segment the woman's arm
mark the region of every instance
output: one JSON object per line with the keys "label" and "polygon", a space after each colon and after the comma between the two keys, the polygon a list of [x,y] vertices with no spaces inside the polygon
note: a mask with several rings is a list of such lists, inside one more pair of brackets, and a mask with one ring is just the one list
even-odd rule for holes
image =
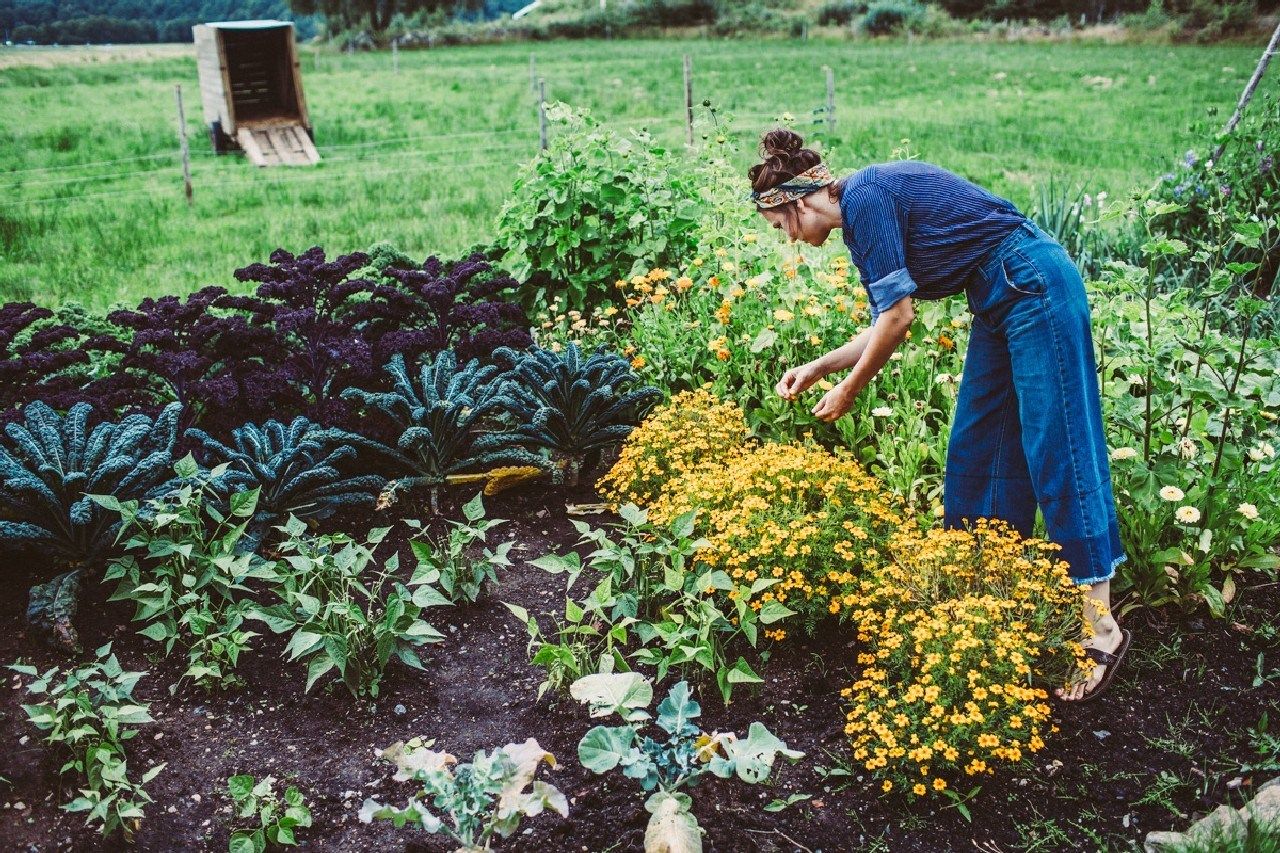
{"label": "woman's arm", "polygon": [[867,328],[841,346],[813,360],[787,370],[775,387],[775,391],[785,399],[794,400],[798,395],[829,374],[849,368],[858,362],[872,337],[873,328]]}
{"label": "woman's arm", "polygon": [[853,367],[863,355],[875,331],[871,326],[864,329],[848,342],[815,360],[815,365],[824,376]]}
{"label": "woman's arm", "polygon": [[811,411],[821,420],[829,422],[834,421],[849,411],[857,395],[871,380],[888,360],[893,351],[901,344],[914,319],[914,310],[911,297],[903,297],[888,309],[880,314],[875,326],[866,330],[858,336],[868,335],[868,342],[850,373],[830,390]]}

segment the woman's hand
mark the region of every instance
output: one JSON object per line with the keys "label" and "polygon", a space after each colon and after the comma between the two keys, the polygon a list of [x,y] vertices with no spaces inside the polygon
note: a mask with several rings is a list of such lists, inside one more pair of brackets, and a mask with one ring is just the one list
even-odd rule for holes
{"label": "woman's hand", "polygon": [[838,419],[850,411],[858,392],[843,380],[830,389],[811,411],[820,420],[827,422],[832,422]]}
{"label": "woman's hand", "polygon": [[815,361],[794,367],[788,370],[775,386],[775,391],[783,398],[789,400],[795,400],[799,395],[825,376],[826,372]]}

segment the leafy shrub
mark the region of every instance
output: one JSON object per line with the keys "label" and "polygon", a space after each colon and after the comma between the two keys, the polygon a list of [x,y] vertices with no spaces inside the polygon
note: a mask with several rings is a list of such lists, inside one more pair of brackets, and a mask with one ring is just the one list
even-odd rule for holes
{"label": "leafy shrub", "polygon": [[27,684],[27,692],[43,701],[23,707],[30,722],[46,734],[43,742],[67,757],[58,774],[75,773],[80,795],[61,807],[68,812],[86,812],[86,824],[97,822],[103,837],[120,830],[127,841],[133,837],[143,817],[145,805],[152,802],[144,788],[166,765],[154,765],[136,782],[129,779],[125,743],[139,733],[133,726],[153,722],[148,705],[132,697],[134,688],[145,672],[125,672],[107,644],[95,650],[95,660],[73,669],[52,668],[39,675],[36,668],[18,663],[7,668],[35,679]]}
{"label": "leafy shrub", "polygon": [[583,311],[607,299],[606,284],[655,265],[665,265],[685,255],[693,247],[692,236],[701,212],[696,185],[681,156],[657,145],[645,131],[634,131],[628,139],[597,123],[585,110],[575,111],[559,102],[547,106],[548,120],[564,125],[547,150],[527,163],[516,178],[510,197],[500,212],[495,242],[507,250],[502,263],[517,277],[530,282],[520,297],[527,312],[563,296],[568,307]]}
{"label": "leafy shrub", "polygon": [[91,406],[85,402],[77,404],[63,417],[38,400],[23,408],[24,423],[9,424],[0,443],[0,502],[6,509],[6,520],[0,521],[0,538],[12,546],[36,549],[60,561],[95,566],[111,552],[119,519],[90,500],[86,492],[111,495],[120,500],[137,500],[152,494],[168,479],[181,406],[171,403],[154,420],[142,414],[129,415],[118,423],[101,422],[89,429]]}
{"label": "leafy shrub", "polygon": [[[1233,132],[1217,141],[1223,147],[1217,159],[1210,159],[1211,152],[1188,151],[1176,169],[1161,176],[1150,196],[1163,204],[1157,217],[1142,216],[1143,222],[1151,218],[1154,231],[1192,245],[1205,244],[1229,263],[1253,264],[1246,277],[1250,290],[1262,296],[1273,292],[1280,269],[1280,227],[1275,216],[1280,209],[1280,101],[1269,91],[1256,97]],[[1217,138],[1221,116],[1212,109],[1207,120],[1193,128],[1203,135]],[[1212,286],[1205,274],[1208,270],[1202,266],[1192,271],[1192,283]],[[1244,222],[1250,222],[1249,233],[1237,234]]]}
{"label": "leafy shrub", "polygon": [[188,435],[203,447],[205,465],[222,465],[225,471],[215,484],[221,493],[229,494],[257,490],[256,511],[239,546],[255,551],[269,528],[283,522],[289,514],[304,519],[325,519],[341,506],[372,506],[386,479],[376,474],[350,475],[341,472],[342,463],[356,456],[355,436],[336,429],[324,429],[300,416],[287,426],[273,419],[261,427],[251,423],[232,431],[233,448],[198,429],[189,430]]}
{"label": "leafy shrub", "polygon": [[296,844],[295,830],[312,826],[312,815],[300,791],[295,786],[288,786],[281,799],[274,790],[274,777],[268,776],[257,782],[252,775],[242,774],[227,778],[227,793],[231,800],[236,824],[247,820],[252,822],[247,826],[240,826],[232,831],[229,843],[229,853],[261,853],[270,845],[292,846]]}
{"label": "leafy shrub", "polygon": [[425,608],[449,604],[438,588],[439,572],[430,566],[419,566],[405,585],[394,578],[400,562],[396,553],[378,565],[372,553],[391,528],[375,528],[361,544],[343,533],[308,538],[302,521],[292,517],[281,529],[287,536],[277,549],[284,558],[274,566],[273,588],[281,603],[253,608],[248,617],[263,621],[273,632],[291,634],[284,653],[288,660],[307,664],[307,691],[333,670],[354,697],[378,696],[384,672],[393,655],[410,667],[423,668],[415,648],[443,640],[443,636],[422,618]]}
{"label": "leafy shrub", "polygon": [[[1104,281],[1093,283],[1110,321],[1099,326],[1096,342],[1121,533],[1128,559],[1119,568],[1116,590],[1133,588],[1152,606],[1176,601],[1189,608],[1204,600],[1215,615],[1222,614],[1244,572],[1262,571],[1274,577],[1280,561],[1270,550],[1280,536],[1280,521],[1259,512],[1280,486],[1275,381],[1280,360],[1280,348],[1266,329],[1274,329],[1277,315],[1273,303],[1255,296],[1257,264],[1230,260],[1229,244],[1201,239],[1194,254],[1186,242],[1163,233],[1159,224],[1180,213],[1176,205],[1149,200],[1143,207],[1141,221],[1150,238],[1142,247],[1146,268],[1113,263]],[[1173,263],[1194,271],[1210,283],[1202,288],[1179,287],[1162,294],[1159,270]],[[1264,226],[1250,218],[1222,221],[1237,242],[1255,242]]]}
{"label": "leafy shrub", "polygon": [[[372,798],[365,800],[358,816],[363,823],[370,823],[375,819],[391,820],[397,828],[410,823],[432,834],[443,831],[466,851],[489,850],[494,836],[506,838],[515,833],[522,818],[536,816],[548,808],[567,818],[568,800],[554,785],[533,779],[543,760],[555,767],[555,758],[531,738],[520,744],[512,743],[491,752],[478,751],[471,762],[459,765],[454,755],[428,749],[435,742],[414,738],[407,742],[397,742],[380,753],[381,757],[397,765],[394,781],[414,781],[421,785],[402,809],[384,806]],[[431,811],[427,804],[446,815],[449,825]]]}
{"label": "leafy shrub", "polygon": [[843,601],[859,630],[861,678],[841,693],[850,703],[845,730],[852,740],[854,760],[885,778],[883,791],[897,790],[911,798],[941,793],[959,796],[951,786],[973,776],[991,775],[1000,764],[1016,764],[1043,748],[1045,735],[1053,731],[1046,688],[1087,675],[1094,666],[1083,655],[1080,592],[1067,574],[1065,562],[1053,558],[1058,546],[1032,539],[1022,540],[1003,523],[979,520],[972,530],[907,531],[893,538],[890,547],[893,559],[867,573]]}
{"label": "leafy shrub", "polygon": [[247,524],[254,516],[258,493],[256,489],[232,494],[227,515],[213,505],[219,501],[211,483],[224,473],[224,465],[201,474],[189,455],[174,466],[182,483],[163,497],[151,499],[143,507],[136,501],[121,501],[112,496],[92,496],[99,505],[122,516],[120,535],[130,553],[112,562],[103,578],[120,581],[110,599],[135,602],[134,620],[148,623],[139,633],[163,645],[166,656],[177,646],[187,653],[188,665],[180,679],[169,687],[173,694],[185,678],[204,691],[242,684],[234,670],[255,633],[242,628],[248,608],[246,580],[274,576],[268,565],[242,546]]}
{"label": "leafy shrub", "polygon": [[662,393],[653,387],[631,388],[637,380],[627,360],[600,347],[586,359],[574,343],[560,354],[541,348],[520,352],[505,347],[493,353],[496,359],[507,367],[504,409],[516,422],[509,435],[528,448],[548,448],[562,463],[565,483],[575,485],[587,454],[598,455],[601,448],[624,440]]}
{"label": "leafy shrub", "polygon": [[925,13],[925,7],[911,0],[881,0],[870,4],[862,21],[863,30],[872,35],[892,35],[913,26]]}
{"label": "leafy shrub", "polygon": [[425,532],[425,525],[415,519],[405,519],[405,523],[418,532],[410,544],[417,561],[417,571],[435,571],[438,575],[440,589],[451,603],[478,602],[486,582],[497,584],[496,568],[511,565],[508,555],[513,543],[509,541],[500,544],[495,551],[485,547],[480,558],[469,556],[467,551],[478,542],[485,543],[488,530],[505,522],[500,519],[486,519],[481,493],[463,505],[464,522],[450,521],[448,536],[439,541]]}
{"label": "leafy shrub", "polygon": [[836,26],[847,27],[852,25],[858,18],[866,13],[868,9],[868,3],[857,0],[830,0],[819,8],[817,15],[817,24],[825,26]]}
{"label": "leafy shrub", "polygon": [[741,409],[731,402],[722,402],[703,389],[677,393],[666,403],[658,407],[629,434],[616,463],[596,485],[597,490],[616,506],[626,503],[649,505],[658,499],[671,480],[706,465],[714,465],[745,447],[749,434]]}
{"label": "leafy shrub", "polygon": [[482,366],[474,358],[459,370],[455,355],[447,349],[431,360],[423,360],[416,377],[410,377],[403,358],[397,355],[386,368],[395,383],[393,392],[374,392],[348,388],[342,396],[361,402],[366,410],[381,414],[395,426],[399,434],[394,446],[361,437],[359,444],[388,459],[398,489],[430,488],[434,510],[437,490],[450,475],[500,466],[532,465],[541,467],[541,458],[515,445],[508,435],[482,431],[510,406],[499,378],[501,370],[495,365]]}
{"label": "leafy shrub", "polygon": [[789,748],[760,722],[751,722],[746,739],[729,732],[706,733],[694,722],[701,713],[700,705],[691,698],[687,682],[677,682],[657,708],[656,726],[666,734],[658,739],[640,733],[650,716],[645,709],[653,699],[652,683],[637,673],[588,674],[570,687],[573,697],[590,705],[592,717],[622,716],[625,726],[595,726],[579,742],[578,755],[583,766],[599,775],[620,767],[624,776],[637,780],[644,791],[653,792],[644,805],[652,815],[646,831],[645,850],[684,853],[701,850],[700,829],[691,811],[692,799],[679,789],[695,786],[706,772],[723,779],[735,777],[752,785],[767,781],[778,754],[794,762],[805,754]]}

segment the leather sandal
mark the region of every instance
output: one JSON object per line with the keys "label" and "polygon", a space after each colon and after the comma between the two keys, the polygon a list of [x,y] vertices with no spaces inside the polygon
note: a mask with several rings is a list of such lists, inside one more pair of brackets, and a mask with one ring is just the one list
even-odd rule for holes
{"label": "leather sandal", "polygon": [[1062,700],[1065,704],[1074,705],[1085,703],[1093,700],[1104,693],[1110,685],[1117,669],[1127,652],[1130,644],[1131,634],[1127,629],[1121,629],[1121,642],[1114,652],[1109,653],[1092,647],[1085,647],[1084,652],[1095,664],[1106,667],[1103,676],[1097,685],[1080,699],[1072,700]]}

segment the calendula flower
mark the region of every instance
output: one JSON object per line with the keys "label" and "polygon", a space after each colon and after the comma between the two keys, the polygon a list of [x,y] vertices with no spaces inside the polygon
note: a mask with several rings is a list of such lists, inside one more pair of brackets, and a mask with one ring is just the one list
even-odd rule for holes
{"label": "calendula flower", "polygon": [[955,347],[954,340],[945,334],[939,334],[938,341],[939,346],[947,350],[953,350]]}
{"label": "calendula flower", "polygon": [[693,286],[693,280],[687,276],[683,276],[678,278],[675,284],[678,291],[682,292]]}
{"label": "calendula flower", "polygon": [[1192,439],[1184,437],[1179,442],[1178,447],[1180,456],[1184,459],[1190,460],[1196,456],[1198,452],[1198,447]]}
{"label": "calendula flower", "polygon": [[871,414],[876,417],[890,417],[893,413],[892,408],[887,406],[881,406],[873,409]]}
{"label": "calendula flower", "polygon": [[1138,455],[1136,449],[1129,447],[1122,447],[1111,450],[1110,458],[1116,461],[1132,459]]}
{"label": "calendula flower", "polygon": [[618,309],[613,306],[607,306],[602,312],[605,317],[611,317],[618,313]]}
{"label": "calendula flower", "polygon": [[1248,520],[1254,520],[1258,518],[1259,513],[1257,508],[1254,504],[1248,503],[1242,503],[1237,507],[1237,511]]}
{"label": "calendula flower", "polygon": [[794,318],[794,314],[788,310],[779,308],[774,310],[773,313],[774,318],[780,322],[789,322]]}
{"label": "calendula flower", "polygon": [[1200,520],[1201,516],[1200,510],[1193,506],[1186,505],[1178,508],[1175,512],[1175,516],[1179,522],[1188,524],[1192,524]]}
{"label": "calendula flower", "polygon": [[1177,502],[1182,500],[1185,496],[1182,490],[1174,486],[1165,486],[1159,490],[1159,495],[1163,500],[1171,502]]}
{"label": "calendula flower", "polygon": [[756,233],[752,232],[749,232],[745,234],[744,233],[743,238],[744,242],[748,244],[754,244],[758,238]]}
{"label": "calendula flower", "polygon": [[637,369],[644,367],[647,362],[643,355],[639,355],[632,359],[630,363],[632,368]]}

